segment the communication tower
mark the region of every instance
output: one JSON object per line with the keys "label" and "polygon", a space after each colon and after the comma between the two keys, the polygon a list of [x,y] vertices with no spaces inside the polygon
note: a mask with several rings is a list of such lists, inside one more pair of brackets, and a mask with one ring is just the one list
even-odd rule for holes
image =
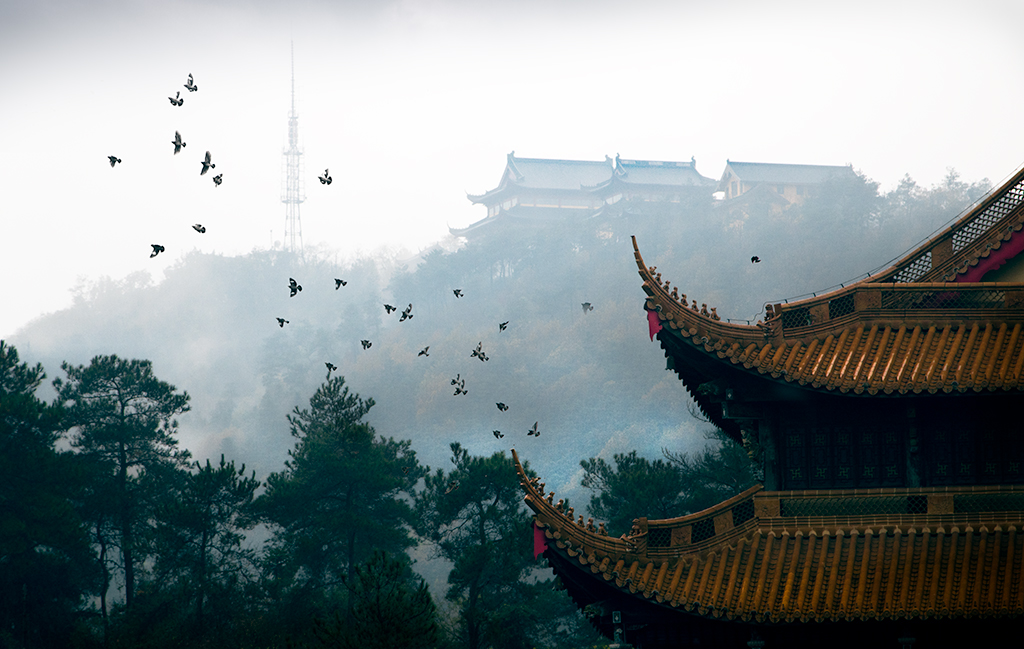
{"label": "communication tower", "polygon": [[288,116],[288,145],[284,152],[284,173],[282,193],[282,201],[286,207],[286,215],[285,232],[283,244],[286,249],[301,256],[303,251],[300,212],[300,205],[305,199],[302,175],[302,151],[299,147],[298,130],[298,117],[295,106],[294,65],[294,46],[292,42],[291,61],[291,109]]}

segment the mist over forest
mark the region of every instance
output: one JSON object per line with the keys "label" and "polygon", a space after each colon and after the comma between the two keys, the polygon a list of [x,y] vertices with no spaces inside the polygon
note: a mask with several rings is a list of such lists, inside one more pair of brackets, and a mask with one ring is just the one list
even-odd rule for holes
{"label": "mist over forest", "polygon": [[[80,366],[99,354],[151,360],[157,376],[191,395],[191,411],[180,416],[180,444],[200,460],[222,455],[265,476],[282,468],[294,443],[285,416],[297,406],[304,407],[328,374],[324,363],[331,362],[353,391],[376,402],[366,418],[380,435],[410,440],[423,463],[437,468],[449,464],[449,443],[458,441],[476,455],[515,448],[554,489],[583,502],[579,488],[580,460],[636,450],[645,457],[660,457],[662,449],[692,453],[705,445],[708,425],[690,416],[686,391],[665,365],[660,347],[649,340],[630,237],[635,234],[645,261],[697,302],[714,306],[722,318],[756,321],[765,304],[822,290],[888,264],[984,194],[989,181],[965,182],[952,168],[943,182],[925,189],[906,176],[894,190],[880,194],[877,183],[861,175],[827,185],[821,193],[780,213],[736,218],[710,196],[689,203],[647,206],[642,214],[525,227],[513,236],[456,241],[451,238],[412,261],[381,255],[337,262],[330,248],[307,249],[302,257],[280,250],[259,250],[233,257],[197,252],[186,253],[160,279],[143,270],[119,279],[82,280],[70,308],[38,318],[9,339],[26,362],[43,364],[48,376],[39,397],[52,399],[49,381],[61,375],[61,361]],[[468,395],[453,396],[452,378],[464,378]],[[295,278],[304,290],[289,298],[288,278]],[[490,360],[482,362],[470,355],[479,342]],[[410,303],[414,318],[399,323],[399,313]],[[525,435],[539,421],[540,438]],[[595,310],[584,314],[580,303],[591,302]],[[510,405],[506,413],[496,409],[496,401]],[[385,302],[399,309],[385,314]],[[336,290],[335,277],[348,283]],[[429,357],[417,355],[429,344]]]}

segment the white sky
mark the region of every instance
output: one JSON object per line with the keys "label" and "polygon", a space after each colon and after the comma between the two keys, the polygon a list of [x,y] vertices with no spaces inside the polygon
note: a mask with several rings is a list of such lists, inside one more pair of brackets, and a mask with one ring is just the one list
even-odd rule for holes
{"label": "white sky", "polygon": [[[447,235],[447,225],[462,226],[485,216],[464,197],[496,186],[509,150],[521,156],[601,160],[605,154],[637,159],[686,160],[695,155],[700,173],[718,179],[726,160],[852,165],[889,189],[907,172],[923,185],[937,184],[951,165],[967,180],[998,183],[1024,162],[1024,130],[1018,126],[1024,99],[1024,3],[1016,2],[645,2],[479,2],[446,0],[381,2],[93,2],[0,0],[0,188],[2,195],[0,337],[8,336],[33,318],[68,305],[78,278],[120,277],[145,268],[159,282],[163,269],[191,249],[240,255],[282,237],[285,216],[280,194],[289,105],[289,43],[294,40],[297,106],[306,164],[302,226],[306,247],[322,243],[346,256],[387,247],[418,251]],[[225,178],[220,188],[198,173],[206,149]],[[169,143],[178,129],[189,146],[176,157]],[[335,183],[325,188],[314,177],[328,166]],[[179,109],[165,99],[180,89],[187,100]],[[150,260],[150,243],[163,243],[167,253]],[[196,94],[182,88],[190,72],[200,88]],[[124,160],[115,170],[106,161],[111,153]],[[204,236],[190,230],[196,221],[209,227]]]}

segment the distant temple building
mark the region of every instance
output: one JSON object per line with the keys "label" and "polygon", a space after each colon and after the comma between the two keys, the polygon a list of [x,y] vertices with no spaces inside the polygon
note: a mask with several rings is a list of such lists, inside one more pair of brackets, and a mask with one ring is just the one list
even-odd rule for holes
{"label": "distant temple building", "polygon": [[730,211],[738,211],[750,216],[766,212],[778,214],[791,205],[800,204],[819,187],[832,178],[854,175],[852,167],[848,166],[735,162],[728,160],[716,190],[721,193],[725,201],[723,205]]}
{"label": "distant temple building", "polygon": [[[646,265],[634,243],[650,332],[702,414],[751,452],[763,472],[763,483],[705,511],[666,520],[648,520],[639,506],[632,530],[618,538],[606,535],[602,524],[577,519],[537,480],[521,479],[527,505],[535,512],[535,551],[542,552],[579,607],[606,636],[640,649],[688,647],[912,647],[1021,646],[1024,617],[1024,438],[1019,427],[1024,388],[1024,169],[962,217],[883,273],[811,299],[767,306],[764,321],[752,326],[726,322]],[[754,183],[756,176],[732,162],[722,183]]]}
{"label": "distant temple building", "polygon": [[684,162],[641,161],[606,157],[604,161],[585,161],[527,158],[516,157],[513,152],[507,155],[506,167],[497,187],[483,194],[467,196],[471,202],[487,207],[487,217],[462,229],[449,229],[454,236],[472,237],[503,230],[505,225],[514,224],[557,222],[567,218],[590,218],[608,213],[620,213],[624,210],[642,210],[644,205],[680,203],[695,195],[709,198],[714,191],[715,181],[697,173],[695,160]]}

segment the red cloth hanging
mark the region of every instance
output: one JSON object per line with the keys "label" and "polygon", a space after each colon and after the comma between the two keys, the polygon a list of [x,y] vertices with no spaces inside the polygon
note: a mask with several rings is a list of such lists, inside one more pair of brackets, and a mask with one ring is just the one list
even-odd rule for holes
{"label": "red cloth hanging", "polygon": [[534,521],[533,528],[534,526],[534,557],[535,559],[548,548],[544,532]]}
{"label": "red cloth hanging", "polygon": [[656,311],[648,310],[647,312],[647,316],[649,327],[649,334],[652,341],[653,341],[655,335],[662,329],[662,325]]}

